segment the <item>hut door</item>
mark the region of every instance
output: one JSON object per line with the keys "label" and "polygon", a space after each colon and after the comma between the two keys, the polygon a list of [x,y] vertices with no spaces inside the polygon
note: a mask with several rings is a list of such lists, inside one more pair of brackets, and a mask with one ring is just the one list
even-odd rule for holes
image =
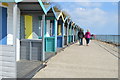
{"label": "hut door", "polygon": [[32,16],[26,15],[25,16],[25,39],[32,39]]}
{"label": "hut door", "polygon": [[7,8],[0,7],[0,44],[2,45],[6,45],[7,43]]}

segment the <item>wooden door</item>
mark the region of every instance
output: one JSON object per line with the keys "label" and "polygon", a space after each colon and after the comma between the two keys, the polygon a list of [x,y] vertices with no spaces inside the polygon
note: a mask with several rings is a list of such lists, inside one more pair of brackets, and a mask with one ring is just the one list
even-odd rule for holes
{"label": "wooden door", "polygon": [[32,16],[27,15],[23,16],[25,17],[25,39],[32,39]]}
{"label": "wooden door", "polygon": [[3,45],[7,45],[7,8],[1,7],[0,8],[0,44]]}

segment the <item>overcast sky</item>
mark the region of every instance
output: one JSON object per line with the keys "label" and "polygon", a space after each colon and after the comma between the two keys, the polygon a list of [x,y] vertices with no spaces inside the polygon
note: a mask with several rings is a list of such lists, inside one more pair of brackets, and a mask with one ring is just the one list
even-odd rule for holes
{"label": "overcast sky", "polygon": [[96,34],[118,34],[118,3],[116,2],[57,2],[57,4],[59,4],[61,6],[62,10],[68,11],[66,12],[69,13],[73,21],[86,31],[86,29],[90,29],[91,33]]}

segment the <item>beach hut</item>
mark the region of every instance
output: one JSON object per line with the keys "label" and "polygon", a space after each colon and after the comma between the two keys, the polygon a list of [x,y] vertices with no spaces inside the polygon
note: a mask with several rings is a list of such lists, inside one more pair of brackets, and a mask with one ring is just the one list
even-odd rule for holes
{"label": "beach hut", "polygon": [[74,42],[78,41],[77,40],[77,25],[75,25],[74,30]]}
{"label": "beach hut", "polygon": [[[16,39],[17,41],[16,34],[16,27],[20,26],[18,25],[16,21],[18,21],[20,19],[19,15],[18,16],[16,15],[20,13],[19,12],[19,9],[16,8],[16,3],[12,1],[9,4],[6,0],[6,2],[2,1],[0,4],[0,47],[3,49],[0,49],[0,64],[1,62],[0,68],[1,66],[0,71],[0,78],[16,78]],[[18,11],[18,13],[16,12]],[[17,19],[15,18],[17,17]]]}
{"label": "beach hut", "polygon": [[64,20],[62,19],[64,19],[62,15],[63,14],[60,14],[61,16],[58,21],[58,25],[57,34],[58,35],[57,38],[57,46],[58,48],[62,48],[64,45]]}
{"label": "beach hut", "polygon": [[57,17],[54,10],[54,7],[52,7],[48,12],[46,16],[45,21],[46,26],[45,27],[45,32],[44,30],[45,34],[44,32],[45,38],[45,52],[47,59],[52,56],[56,54],[54,53],[57,52]]}
{"label": "beach hut", "polygon": [[75,23],[73,21],[71,25],[72,26],[71,31],[71,43],[74,43],[74,27]]}
{"label": "beach hut", "polygon": [[72,36],[73,39],[72,40],[73,44],[75,41],[75,37],[74,39],[75,35],[75,23],[73,23],[73,31],[72,29],[73,33],[72,32],[73,36],[72,34],[73,38]]}
{"label": "beach hut", "polygon": [[61,10],[60,10],[56,7],[54,7],[55,13],[57,17],[57,48],[62,48],[64,45],[64,18]]}
{"label": "beach hut", "polygon": [[21,58],[17,60],[23,59],[24,61],[24,59],[27,60],[41,60],[39,61],[43,60],[44,49],[43,45],[44,47],[43,43],[44,45],[44,35],[42,35],[42,28],[45,27],[45,22],[44,24],[45,20],[44,21],[45,17],[45,14],[47,14],[47,10],[42,2],[42,1],[35,0],[27,1],[29,0],[24,0],[18,3],[18,7],[20,10],[20,54],[18,54],[19,57],[17,58]]}
{"label": "beach hut", "polygon": [[70,18],[68,14],[64,11],[63,11],[64,23],[64,46],[69,44],[67,42],[68,40],[68,19]]}
{"label": "beach hut", "polygon": [[67,46],[70,42],[70,36],[69,38],[70,33],[70,29],[71,19],[69,17],[67,20]]}
{"label": "beach hut", "polygon": [[64,29],[64,45],[67,45],[67,40],[68,36],[67,38],[68,30],[68,22],[67,18],[65,18]]}

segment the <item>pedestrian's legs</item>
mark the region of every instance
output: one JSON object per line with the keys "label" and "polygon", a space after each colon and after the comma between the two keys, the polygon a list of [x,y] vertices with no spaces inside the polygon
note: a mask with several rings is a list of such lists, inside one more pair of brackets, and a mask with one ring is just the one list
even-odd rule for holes
{"label": "pedestrian's legs", "polygon": [[87,47],[90,41],[90,38],[86,38],[86,41]]}
{"label": "pedestrian's legs", "polygon": [[81,42],[80,45],[83,45],[83,38],[81,38]]}
{"label": "pedestrian's legs", "polygon": [[88,38],[86,38],[86,43],[88,46]]}
{"label": "pedestrian's legs", "polygon": [[79,46],[81,42],[81,38],[79,38]]}
{"label": "pedestrian's legs", "polygon": [[90,38],[88,38],[88,45],[90,41]]}

